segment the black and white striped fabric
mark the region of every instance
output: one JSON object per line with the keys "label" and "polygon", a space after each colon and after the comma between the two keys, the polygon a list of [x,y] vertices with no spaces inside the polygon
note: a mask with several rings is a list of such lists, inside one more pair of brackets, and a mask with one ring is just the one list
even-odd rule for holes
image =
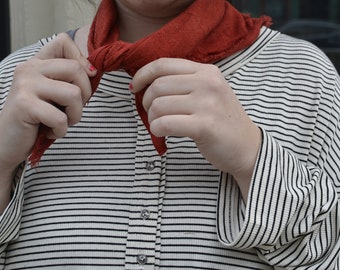
{"label": "black and white striped fabric", "polygon": [[[167,137],[167,154],[160,158],[154,149],[148,133],[136,112],[134,97],[127,89],[132,78],[122,71],[105,74],[95,95],[84,109],[82,121],[69,129],[65,138],[56,141],[43,157],[38,168],[27,166],[18,172],[16,189],[11,202],[0,219],[0,269],[49,269],[53,270],[76,269],[222,269],[340,269],[339,257],[340,245],[340,167],[340,85],[339,76],[332,65],[322,52],[309,43],[263,28],[259,39],[249,48],[216,64],[232,87],[249,115],[263,131],[263,139],[252,181],[248,200],[245,204],[231,175],[217,171],[203,158],[190,138]],[[0,107],[4,104],[16,65],[34,55],[50,39],[45,39],[32,46],[23,49],[6,58],[0,66]]]}

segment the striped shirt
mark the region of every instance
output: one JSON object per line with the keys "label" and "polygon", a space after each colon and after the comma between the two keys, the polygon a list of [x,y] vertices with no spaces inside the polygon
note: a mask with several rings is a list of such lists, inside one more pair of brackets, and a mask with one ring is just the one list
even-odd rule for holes
{"label": "striped shirt", "polygon": [[[340,79],[331,62],[312,44],[263,28],[257,41],[247,49],[216,63],[251,118],[262,130],[263,138],[252,180],[247,203],[243,202],[240,192],[232,176],[217,170],[204,159],[191,139],[183,137],[166,137],[167,153],[160,158],[155,150],[149,135],[136,111],[134,96],[128,89],[131,77],[121,70],[104,74],[97,91],[84,109],[81,122],[71,127],[65,137],[56,141],[46,152],[37,168],[31,168],[29,164],[19,170],[16,177],[18,182],[11,201],[0,220],[0,269],[54,269],[100,269],[222,269],[340,269],[340,210]],[[20,50],[7,57],[0,65],[0,108],[4,104],[11,82],[15,66],[33,56],[49,39],[43,39],[38,43]]]}

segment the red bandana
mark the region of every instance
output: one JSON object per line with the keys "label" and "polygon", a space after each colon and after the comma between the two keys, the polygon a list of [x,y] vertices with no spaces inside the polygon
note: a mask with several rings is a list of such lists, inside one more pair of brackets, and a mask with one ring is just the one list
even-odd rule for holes
{"label": "red bandana", "polygon": [[[122,69],[132,76],[144,65],[162,57],[181,58],[203,63],[213,63],[248,47],[256,40],[263,25],[267,26],[271,25],[271,19],[266,16],[259,18],[253,18],[236,10],[227,0],[196,0],[182,13],[156,32],[134,43],[129,43],[119,40],[119,33],[117,25],[117,15],[114,0],[102,0],[95,18],[91,27],[88,41],[89,61],[98,69],[97,76],[91,79],[92,90],[96,90],[103,73]],[[46,127],[42,126],[32,153],[29,159],[33,165],[37,164],[45,150],[55,141],[46,139]],[[146,127],[150,131],[146,113],[142,105],[143,91],[136,94],[136,105],[138,112]],[[150,133],[154,145],[160,156],[166,152],[165,139],[156,137]]]}

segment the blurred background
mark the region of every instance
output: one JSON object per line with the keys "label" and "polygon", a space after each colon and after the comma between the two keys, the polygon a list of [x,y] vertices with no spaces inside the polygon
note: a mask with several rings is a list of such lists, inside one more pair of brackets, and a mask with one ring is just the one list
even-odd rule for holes
{"label": "blurred background", "polygon": [[96,10],[96,6],[100,0],[12,0],[0,0],[0,56],[0,60],[9,53],[23,47],[36,42],[43,37],[48,37],[56,33],[77,28],[83,25],[91,22]]}
{"label": "blurred background", "polygon": [[340,0],[254,0],[231,0],[233,5],[243,12],[249,13],[257,17],[263,14],[267,14],[273,18],[273,23],[272,28],[276,29],[284,33],[307,40],[313,43],[323,50],[331,59],[340,73]]}
{"label": "blurred background", "polygon": [[[42,37],[50,36],[51,34],[79,27],[86,23],[90,23],[95,13],[96,6],[101,0],[0,0],[0,20],[1,24],[0,33],[0,60],[12,51],[35,42]],[[249,13],[254,16],[258,16],[266,14],[272,17],[274,23],[272,28],[279,30],[284,33],[307,40],[315,44],[323,50],[332,60],[338,71],[340,71],[340,0],[233,0],[229,0],[235,6],[243,12]]]}

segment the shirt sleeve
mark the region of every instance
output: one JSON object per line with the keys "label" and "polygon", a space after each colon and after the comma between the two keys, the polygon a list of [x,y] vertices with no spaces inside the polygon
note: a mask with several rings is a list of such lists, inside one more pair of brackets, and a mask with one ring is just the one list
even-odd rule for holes
{"label": "shirt sleeve", "polygon": [[6,249],[9,242],[15,239],[18,235],[20,224],[22,210],[23,200],[23,176],[26,168],[26,164],[22,164],[19,168],[16,175],[14,181],[16,185],[15,186],[11,200],[9,204],[3,213],[0,217],[0,270],[4,263],[6,253]]}
{"label": "shirt sleeve", "polygon": [[247,204],[242,203],[240,193],[231,175],[223,174],[220,183],[217,210],[217,230],[220,241],[226,246],[239,249],[255,248],[258,252],[258,256],[271,265],[284,269],[333,269],[339,264],[340,244],[340,122],[340,89],[339,76],[335,76],[334,82],[335,88],[330,103],[328,95],[327,107],[321,103],[319,109],[322,116],[317,117],[312,137],[309,144],[309,153],[305,160],[299,160],[292,150],[281,146],[278,140],[262,129],[263,139],[252,181]]}
{"label": "shirt sleeve", "polygon": [[[9,242],[15,239],[18,235],[20,224],[23,201],[24,185],[23,180],[23,176],[25,172],[26,164],[23,163],[18,169],[17,173],[14,180],[14,187],[12,197],[10,203],[0,217],[0,269],[3,269],[6,253],[6,249]],[[0,66],[0,113],[5,102],[12,82],[14,71],[17,65],[27,60],[35,55],[45,43],[46,43],[51,39],[44,39],[36,43],[21,49],[11,54],[1,61]]]}

